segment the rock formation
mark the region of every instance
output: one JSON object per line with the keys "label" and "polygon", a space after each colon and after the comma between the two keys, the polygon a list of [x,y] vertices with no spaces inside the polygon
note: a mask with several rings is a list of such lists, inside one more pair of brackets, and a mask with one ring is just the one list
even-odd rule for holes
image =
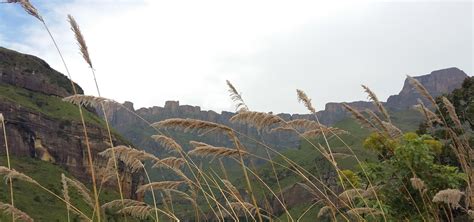
{"label": "rock formation", "polygon": [[[62,97],[72,95],[70,80],[65,76],[54,70],[45,62],[41,59],[2,48],[0,48],[0,111],[5,117],[7,137],[11,154],[17,156],[24,156],[41,159],[61,166],[71,173],[76,178],[89,184],[90,178],[89,169],[85,139],[81,122],[77,119],[78,113],[77,106],[61,101]],[[99,118],[86,110],[88,136],[96,167],[104,167],[107,161],[96,154],[111,146],[109,141],[107,132]],[[139,175],[131,175],[122,168],[122,186],[127,197],[136,197],[135,191],[141,179]],[[114,145],[129,144],[114,133],[113,138]],[[5,154],[3,135],[0,139],[1,146],[0,153]],[[78,91],[82,93],[82,89],[76,84]]]}
{"label": "rock formation", "polygon": [[[213,111],[204,111],[198,106],[180,105],[178,101],[167,101],[163,107],[156,106],[148,108],[142,108],[135,110],[132,102],[125,102],[123,106],[117,105],[112,105],[107,108],[107,115],[111,124],[123,135],[137,145],[144,147],[150,147],[157,146],[148,138],[153,133],[145,123],[130,112],[130,110],[141,116],[150,122],[158,121],[170,118],[191,118],[215,122],[229,126],[251,137],[264,141],[273,147],[279,149],[292,148],[296,148],[300,141],[297,135],[286,132],[269,134],[264,132],[260,133],[254,128],[239,124],[230,123],[229,119],[236,113],[224,111],[219,114]],[[444,70],[433,71],[431,74],[415,77],[414,78],[421,82],[433,96],[439,96],[461,86],[462,82],[467,76],[463,71],[456,68],[442,69]],[[391,96],[385,104],[389,111],[404,110],[408,109],[415,105],[420,97],[406,79],[403,88],[399,94]],[[348,117],[348,114],[341,103],[327,103],[324,110],[317,113],[319,119],[323,124],[332,125]],[[347,102],[347,104],[359,110],[375,109],[372,103],[368,101]],[[292,114],[280,113],[279,116],[286,120],[290,120],[302,118],[314,120],[314,115],[306,114]],[[225,144],[229,141],[224,137],[215,136],[206,138],[211,144]],[[259,146],[248,141],[246,146]]]}

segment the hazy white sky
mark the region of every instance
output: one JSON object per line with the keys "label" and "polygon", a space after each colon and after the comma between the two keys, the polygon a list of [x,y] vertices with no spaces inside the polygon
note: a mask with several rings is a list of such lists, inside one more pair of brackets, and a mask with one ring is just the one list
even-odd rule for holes
{"label": "hazy white sky", "polygon": [[[224,80],[229,79],[242,93],[245,100],[251,109],[262,111],[287,112],[307,112],[296,100],[296,89],[304,89],[312,99],[317,109],[323,109],[325,103],[335,101],[366,100],[359,84],[366,84],[384,100],[390,95],[398,93],[406,75],[421,75],[439,69],[456,66],[472,76],[473,66],[473,3],[469,1],[354,1],[321,0],[317,1],[257,1],[191,0],[187,1],[135,0],[124,1],[99,0],[48,1],[30,0],[38,7],[48,23],[62,48],[72,71],[73,79],[83,87],[87,94],[96,95],[92,77],[80,55],[65,17],[69,12],[76,18],[87,41],[103,96],[120,101],[133,101],[136,108],[155,105],[163,106],[165,100],[179,100],[181,104],[200,105],[203,109],[224,110],[233,110]],[[46,33],[38,22],[24,13],[17,5],[0,4],[0,45],[9,48],[41,57],[59,71],[63,71],[60,61]]]}

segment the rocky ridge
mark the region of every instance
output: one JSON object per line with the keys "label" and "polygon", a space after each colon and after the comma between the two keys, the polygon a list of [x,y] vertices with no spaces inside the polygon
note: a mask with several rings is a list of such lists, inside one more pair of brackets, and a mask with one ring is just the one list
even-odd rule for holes
{"label": "rocky ridge", "polygon": [[[132,102],[126,102],[121,105],[110,105],[107,109],[107,115],[110,123],[121,133],[135,144],[145,147],[154,147],[153,143],[149,138],[152,132],[143,132],[149,127],[129,111],[133,111],[150,122],[158,121],[170,118],[191,118],[215,122],[229,126],[251,137],[263,140],[278,149],[291,148],[297,147],[299,143],[299,139],[296,135],[287,132],[273,133],[259,133],[255,128],[244,125],[231,123],[229,119],[236,113],[224,111],[220,113],[211,110],[209,111],[202,110],[199,106],[180,105],[179,101],[167,101],[163,107],[155,106],[148,108],[142,108],[135,110]],[[462,82],[468,75],[458,68],[450,68],[431,72],[430,74],[413,77],[422,83],[433,96],[438,96],[444,93],[448,93],[461,86]],[[406,80],[400,93],[389,97],[387,102],[384,103],[387,109],[394,111],[399,110],[406,110],[418,103],[419,93]],[[324,110],[317,113],[319,119],[323,124],[332,125],[348,117],[349,115],[341,103],[327,103]],[[347,104],[361,111],[368,109],[375,110],[375,108],[371,102],[367,101],[347,102]],[[301,119],[299,118],[315,120],[314,115],[308,114],[296,114],[280,113],[279,116],[286,120]],[[212,138],[208,138],[212,144],[226,144],[226,138],[216,136]]]}

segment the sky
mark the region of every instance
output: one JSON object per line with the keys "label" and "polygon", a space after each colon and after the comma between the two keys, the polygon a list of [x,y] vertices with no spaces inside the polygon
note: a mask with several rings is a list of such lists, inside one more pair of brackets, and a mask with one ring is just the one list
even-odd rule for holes
{"label": "sky", "polygon": [[[230,80],[242,95],[250,109],[264,112],[306,113],[305,107],[296,100],[296,89],[302,89],[310,96],[317,110],[324,109],[324,105],[329,102],[368,100],[360,85],[368,85],[382,101],[401,90],[406,75],[417,76],[448,67],[458,67],[471,76],[473,71],[473,14],[474,4],[470,1],[408,1],[342,0],[282,1],[276,0],[262,1],[250,0],[229,1],[223,0],[116,0],[30,0],[40,11],[62,50],[74,81],[78,82],[88,95],[97,95],[92,75],[82,58],[66,19],[68,13],[73,15],[79,24],[87,43],[102,95],[120,102],[132,101],[136,109],[141,107],[162,106],[166,100],[179,100],[181,104],[200,106],[203,110],[234,111],[234,106],[229,97],[225,80]],[[64,73],[64,68],[47,33],[39,22],[24,12],[18,4],[0,4],[0,46],[37,56],[45,60],[54,68]]]}

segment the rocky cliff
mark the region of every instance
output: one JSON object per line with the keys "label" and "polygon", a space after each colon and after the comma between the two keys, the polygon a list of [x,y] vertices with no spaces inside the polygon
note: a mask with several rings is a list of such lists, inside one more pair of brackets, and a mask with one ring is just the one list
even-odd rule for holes
{"label": "rocky cliff", "polygon": [[[299,143],[299,139],[296,135],[286,132],[270,134],[265,133],[259,134],[255,128],[244,125],[230,123],[229,120],[235,113],[225,111],[218,113],[211,111],[204,111],[198,106],[180,105],[178,101],[167,101],[163,107],[156,106],[148,108],[142,108],[135,110],[132,102],[125,102],[123,106],[117,105],[112,105],[107,108],[107,113],[110,123],[121,133],[135,144],[138,144],[144,147],[152,147],[157,146],[148,138],[153,133],[145,123],[130,112],[131,111],[135,112],[150,122],[158,121],[170,118],[191,118],[211,121],[227,125],[241,132],[254,138],[261,139],[278,149],[293,148],[297,147]],[[461,86],[462,82],[467,76],[463,71],[456,68],[450,68],[441,70],[434,71],[430,74],[416,77],[414,77],[422,83],[433,96],[437,96],[451,91]],[[416,104],[419,95],[408,82],[406,79],[403,88],[398,95],[390,96],[388,100],[385,104],[388,109],[393,111],[400,110],[405,110]],[[327,103],[324,110],[317,113],[319,119],[323,124],[332,125],[348,117],[348,114],[341,103]],[[371,102],[367,101],[357,101],[346,103],[359,110],[375,109]],[[314,120],[314,116],[309,114],[288,114],[283,113],[277,114],[286,120],[298,119],[302,118]],[[226,144],[226,137],[210,137],[204,139],[213,144]],[[247,145],[252,147],[257,145],[247,141]]]}
{"label": "rocky cliff", "polygon": [[[2,48],[0,48],[0,112],[5,116],[7,137],[11,154],[18,156],[24,156],[36,158],[56,164],[68,170],[73,176],[86,183],[90,182],[90,178],[85,139],[77,107],[61,100],[62,97],[72,95],[70,80],[65,76],[54,70],[45,62],[41,59]],[[106,166],[106,160],[99,157],[97,153],[109,148],[110,145],[103,121],[93,113],[85,111],[85,115],[89,139],[92,150],[94,161],[97,168]],[[128,197],[135,197],[136,186],[140,183],[140,175],[133,175],[122,169],[122,185]],[[115,133],[113,139],[114,145],[130,144]],[[0,153],[4,154],[4,140],[1,136],[0,141],[1,146]],[[78,91],[82,92],[81,88],[77,86]]]}
{"label": "rocky cliff", "polygon": [[[448,69],[437,70],[425,75],[415,77],[428,91],[433,97],[439,96],[450,92],[457,88],[461,87],[463,81],[468,75],[463,71],[457,68],[446,68]],[[407,78],[404,83],[403,87],[399,94],[391,96],[388,99],[386,105],[388,107],[395,110],[401,110],[406,109],[418,103],[417,100],[422,97],[417,92],[409,83]],[[429,105],[425,100],[424,102]]]}

